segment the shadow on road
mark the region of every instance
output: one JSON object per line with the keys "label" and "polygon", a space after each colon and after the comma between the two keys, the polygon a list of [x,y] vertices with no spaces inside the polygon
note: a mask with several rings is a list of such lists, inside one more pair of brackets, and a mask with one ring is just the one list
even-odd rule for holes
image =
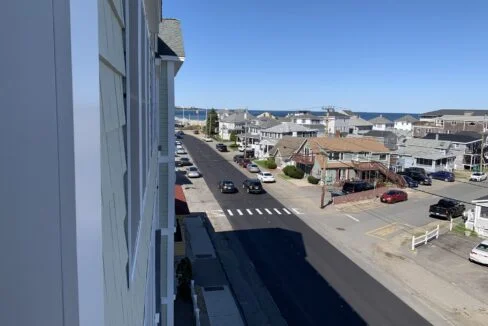
{"label": "shadow on road", "polygon": [[[307,256],[302,237],[299,233],[283,229],[272,228],[268,229],[260,229],[224,232],[229,233],[236,237],[254,266],[255,270],[273,298],[281,313],[289,325],[366,325],[366,323],[329,283],[307,262]],[[208,223],[209,232],[213,232],[212,225]]]}

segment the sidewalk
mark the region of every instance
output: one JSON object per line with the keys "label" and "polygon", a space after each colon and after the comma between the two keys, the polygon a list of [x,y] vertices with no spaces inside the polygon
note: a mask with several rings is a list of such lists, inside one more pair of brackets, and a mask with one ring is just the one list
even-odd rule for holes
{"label": "sidewalk", "polygon": [[238,308],[231,293],[228,288],[228,283],[219,261],[216,257],[215,251],[202,220],[198,215],[184,218],[185,229],[188,235],[187,250],[189,258],[192,262],[193,278],[198,289],[196,292],[200,294],[199,301],[203,299],[204,303],[200,311],[201,325],[220,326],[235,325],[237,326],[244,325]]}

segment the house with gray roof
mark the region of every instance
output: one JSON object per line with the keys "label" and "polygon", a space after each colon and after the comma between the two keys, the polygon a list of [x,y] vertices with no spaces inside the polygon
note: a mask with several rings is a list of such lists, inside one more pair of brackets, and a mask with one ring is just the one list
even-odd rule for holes
{"label": "house with gray roof", "polygon": [[349,128],[348,133],[350,134],[361,135],[366,133],[372,130],[374,125],[370,122],[358,116],[351,116],[349,120]]}
{"label": "house with gray roof", "polygon": [[290,122],[283,122],[278,125],[265,129],[261,130],[261,134],[262,138],[280,139],[286,136],[301,137],[316,137],[317,131],[313,129],[308,128],[304,126]]}
{"label": "house with gray roof", "polygon": [[308,138],[299,138],[295,137],[285,136],[277,141],[274,147],[269,151],[269,157],[273,157],[277,165],[281,167],[291,163],[294,155],[299,152],[306,142],[307,142]]}
{"label": "house with gray roof", "polygon": [[365,137],[370,137],[375,139],[384,144],[384,146],[391,150],[396,150],[397,148],[398,137],[397,134],[391,131],[385,130],[386,131],[380,130],[372,130],[362,135]]}
{"label": "house with gray roof", "polygon": [[394,127],[394,123],[388,119],[387,119],[380,114],[380,115],[374,118],[369,120],[369,122],[373,124],[373,130],[385,130],[389,128],[393,128]]}
{"label": "house with gray roof", "polygon": [[230,136],[233,132],[237,135],[241,134],[245,132],[245,125],[251,121],[255,117],[246,111],[237,111],[221,117],[219,123],[219,133],[220,137],[224,140],[230,140]]}
{"label": "house with gray roof", "polygon": [[419,120],[414,117],[410,115],[405,115],[400,118],[394,121],[394,128],[398,130],[404,130],[411,131],[413,128],[413,124],[419,121]]}
{"label": "house with gray roof", "polygon": [[398,148],[395,153],[398,157],[396,170],[403,170],[410,167],[420,167],[425,169],[429,173],[440,171],[452,171],[455,167],[456,153],[453,152],[452,143],[449,141],[431,139],[409,138],[398,144]]}

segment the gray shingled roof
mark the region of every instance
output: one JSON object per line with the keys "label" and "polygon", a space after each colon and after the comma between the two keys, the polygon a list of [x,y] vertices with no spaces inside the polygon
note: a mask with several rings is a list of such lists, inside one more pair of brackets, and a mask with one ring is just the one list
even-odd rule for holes
{"label": "gray shingled roof", "polygon": [[254,116],[249,113],[247,113],[247,119],[246,118],[246,113],[244,112],[238,112],[234,113],[229,115],[230,116],[222,117],[220,121],[226,123],[243,123],[247,120],[249,121],[250,120],[255,118]]}
{"label": "gray shingled roof", "polygon": [[481,141],[481,134],[477,137],[461,134],[455,133],[457,134],[441,134],[429,133],[422,139],[435,139],[437,134],[438,136],[438,140],[450,141],[458,143],[467,143],[477,141]]}
{"label": "gray shingled roof", "polygon": [[369,131],[362,136],[377,137],[383,137],[391,135],[397,136],[394,132],[390,131],[376,130],[371,130]]}
{"label": "gray shingled roof", "polygon": [[439,140],[429,139],[415,138],[411,138],[405,140],[402,145],[406,146],[407,147],[412,147],[425,148],[431,150],[437,149],[438,150],[446,150],[450,148],[451,142],[449,141]]}
{"label": "gray shingled roof", "polygon": [[265,129],[273,127],[280,124],[277,120],[272,118],[262,117],[263,118],[258,118],[252,121],[254,127],[260,128],[261,129]]}
{"label": "gray shingled roof", "polygon": [[313,131],[313,129],[310,129],[301,125],[290,122],[283,122],[278,125],[263,130],[263,132],[283,133],[296,132],[302,132]]}
{"label": "gray shingled roof", "polygon": [[370,126],[374,125],[370,122],[366,120],[359,117],[353,116],[352,116],[349,121],[349,125],[351,126],[355,126],[359,127],[363,126],[364,127]]}
{"label": "gray shingled roof", "polygon": [[289,158],[301,147],[303,143],[307,141],[308,138],[295,137],[285,136],[277,142],[275,146],[273,148],[270,153],[271,156],[275,156],[279,150],[280,155],[284,158]]}
{"label": "gray shingled roof", "polygon": [[159,23],[158,44],[158,54],[162,56],[168,56],[185,57],[185,53],[184,49],[183,40],[180,23],[180,21],[176,19],[164,19]]}
{"label": "gray shingled roof", "polygon": [[488,110],[483,110],[463,109],[441,109],[439,110],[431,111],[421,114],[421,116],[426,117],[436,117],[446,115],[463,115],[466,113],[470,113],[471,111],[473,116],[483,116],[486,114],[488,114]]}
{"label": "gray shingled roof", "polygon": [[395,122],[405,122],[414,123],[418,121],[420,121],[414,117],[410,115],[406,115],[401,117],[400,118],[395,120]]}
{"label": "gray shingled roof", "polygon": [[372,124],[393,124],[393,122],[385,118],[381,115],[379,116],[369,120]]}

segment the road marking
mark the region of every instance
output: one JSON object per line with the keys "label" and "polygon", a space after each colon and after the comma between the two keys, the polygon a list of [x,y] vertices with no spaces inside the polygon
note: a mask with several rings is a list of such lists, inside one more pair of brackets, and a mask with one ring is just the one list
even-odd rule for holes
{"label": "road marking", "polygon": [[255,210],[257,211],[259,215],[260,215],[264,214],[258,209]]}
{"label": "road marking", "polygon": [[249,215],[253,215],[252,211],[250,209],[246,209],[246,211],[247,211]]}
{"label": "road marking", "polygon": [[240,209],[236,209],[239,214],[239,215],[243,215],[242,211]]}
{"label": "road marking", "polygon": [[299,209],[292,208],[293,211],[298,215],[302,215],[305,214],[299,211],[297,210]]}
{"label": "road marking", "polygon": [[283,208],[283,212],[284,210],[287,214],[291,215],[292,213],[285,208]]}
{"label": "road marking", "polygon": [[231,210],[229,209],[227,209],[228,214],[231,216],[233,216],[233,214]]}
{"label": "road marking", "polygon": [[272,213],[269,209],[265,208],[264,210],[270,215],[272,215]]}
{"label": "road marking", "polygon": [[353,220],[357,222],[360,222],[359,219],[356,218],[348,214],[345,214],[346,216]]}
{"label": "road marking", "polygon": [[221,210],[213,210],[209,212],[213,215],[214,214],[221,217],[221,216],[225,216],[225,215],[224,211],[220,209]]}
{"label": "road marking", "polygon": [[277,214],[282,215],[282,214],[278,209],[274,208],[274,211],[278,212],[277,213]]}

